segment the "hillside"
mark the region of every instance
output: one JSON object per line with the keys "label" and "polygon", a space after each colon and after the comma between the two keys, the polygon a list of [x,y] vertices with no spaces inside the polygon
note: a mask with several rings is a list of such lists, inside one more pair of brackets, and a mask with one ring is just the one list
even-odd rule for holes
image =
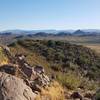
{"label": "hillside", "polygon": [[[100,56],[92,50],[88,48],[84,47],[80,45],[70,44],[71,43],[49,40],[39,40],[25,39],[23,40],[19,40],[16,42],[9,45],[12,51],[12,54],[21,53],[25,54],[27,57],[27,61],[32,65],[40,64],[41,65],[45,67],[46,71],[49,75],[51,75],[65,86],[70,89],[77,88],[79,87],[86,88],[88,87],[89,89],[97,87],[95,86],[97,80],[97,82],[99,81],[100,83]],[[95,80],[94,82],[92,81]],[[77,79],[76,77],[77,75]],[[95,85],[94,83],[95,81]],[[81,84],[82,83],[84,84]]]}
{"label": "hillside", "polygon": [[[7,99],[12,100],[13,97],[13,100],[31,100],[44,100],[44,98],[49,98],[51,100],[64,100],[64,91],[62,86],[57,82],[52,80],[52,83],[49,78],[45,73],[46,72],[39,73],[36,69],[35,71],[36,67],[35,65],[33,68],[28,65],[27,61],[20,59],[21,56],[16,56],[11,53],[8,47],[4,46],[0,46],[0,100],[4,100]],[[51,93],[54,91],[54,94]],[[38,63],[37,66],[39,66]],[[27,72],[30,71],[30,73]],[[34,67],[34,72],[33,70]],[[6,93],[5,95],[3,94]],[[58,96],[60,95],[61,97]]]}

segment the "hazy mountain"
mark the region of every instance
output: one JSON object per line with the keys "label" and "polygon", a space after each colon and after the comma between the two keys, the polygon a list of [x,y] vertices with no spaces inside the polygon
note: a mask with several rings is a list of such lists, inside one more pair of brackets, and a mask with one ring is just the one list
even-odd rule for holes
{"label": "hazy mountain", "polygon": [[100,33],[100,29],[82,29],[82,31],[87,32],[93,32]]}
{"label": "hazy mountain", "polygon": [[16,29],[18,30],[8,30],[0,32],[1,35],[6,34],[4,35],[8,35],[10,32],[10,36],[11,34],[15,34],[20,35],[18,34],[23,35],[31,35],[31,33],[33,37],[33,35],[38,36],[47,36],[55,34],[53,35],[56,36],[60,36],[73,35],[99,35],[100,34],[100,30],[98,29],[83,29],[79,30],[81,29],[77,30],[52,30],[54,29],[48,30],[20,30]]}
{"label": "hazy mountain", "polygon": [[50,29],[52,30],[23,30],[17,29],[15,30],[8,30],[0,32],[2,33],[6,33],[10,32],[16,34],[32,34],[40,32],[53,33],[57,33],[57,31],[55,30]]}
{"label": "hazy mountain", "polygon": [[76,31],[72,33],[75,35],[83,35],[88,33],[81,30],[76,30]]}

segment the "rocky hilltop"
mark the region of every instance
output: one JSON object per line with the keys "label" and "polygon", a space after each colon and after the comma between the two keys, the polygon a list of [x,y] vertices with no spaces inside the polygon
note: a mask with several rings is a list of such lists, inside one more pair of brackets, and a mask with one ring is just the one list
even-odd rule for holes
{"label": "rocky hilltop", "polygon": [[[1,46],[0,49],[1,52],[0,57],[1,57],[0,62],[4,62],[2,63],[0,63],[0,88],[1,86],[0,93],[0,100],[32,100],[44,100],[46,98],[50,98],[50,100],[53,100],[53,97],[56,100],[60,100],[60,98],[58,98],[58,95],[63,95],[63,90],[61,86],[57,83],[50,79],[45,73],[45,71],[43,67],[38,65],[33,67],[26,62],[25,60],[25,56],[21,54],[19,55],[12,56],[8,47]],[[52,96],[49,92],[50,90],[51,92],[54,87],[55,92],[59,92],[58,93]],[[58,86],[58,89],[55,88],[55,86]]]}
{"label": "rocky hilltop", "polygon": [[55,76],[53,75],[48,76],[45,71],[45,67],[38,64],[34,66],[27,62],[26,57],[26,55],[17,53],[15,55],[11,52],[9,48],[5,46],[1,46],[0,49],[0,100],[73,100],[77,99],[82,100],[91,100],[93,97],[94,99],[95,100],[100,100],[94,98],[97,98],[98,97],[94,96],[95,94],[94,90],[93,92],[89,91],[85,92],[82,90],[76,91],[78,90],[67,90],[65,86],[63,87],[57,82]]}

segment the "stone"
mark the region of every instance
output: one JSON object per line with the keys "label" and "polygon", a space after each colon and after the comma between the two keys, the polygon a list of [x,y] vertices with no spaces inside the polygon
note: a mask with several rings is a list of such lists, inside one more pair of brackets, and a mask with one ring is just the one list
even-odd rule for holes
{"label": "stone", "polygon": [[10,51],[9,47],[5,46],[4,48],[3,46],[4,50],[6,50],[7,52],[11,52]]}
{"label": "stone", "polygon": [[3,72],[13,75],[17,74],[16,73],[17,68],[15,66],[9,65],[4,65],[0,66],[0,71]]}
{"label": "stone", "polygon": [[24,60],[25,59],[25,55],[19,54],[17,54],[14,56],[20,60]]}
{"label": "stone", "polygon": [[23,80],[11,75],[4,73],[0,72],[0,100],[34,100],[36,96],[36,94],[32,92],[31,88],[24,83]]}
{"label": "stone", "polygon": [[34,67],[34,71],[40,74],[44,73],[44,68],[41,66],[38,65]]}
{"label": "stone", "polygon": [[74,99],[77,99],[82,100],[82,97],[80,93],[78,92],[73,92],[70,97]]}

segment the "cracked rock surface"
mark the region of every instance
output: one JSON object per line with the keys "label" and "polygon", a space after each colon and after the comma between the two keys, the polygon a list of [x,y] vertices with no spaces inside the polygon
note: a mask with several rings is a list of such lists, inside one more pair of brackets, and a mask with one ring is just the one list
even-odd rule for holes
{"label": "cracked rock surface", "polygon": [[36,96],[36,94],[32,92],[31,88],[24,83],[23,80],[11,75],[1,72],[0,73],[0,100],[34,100],[34,99]]}

